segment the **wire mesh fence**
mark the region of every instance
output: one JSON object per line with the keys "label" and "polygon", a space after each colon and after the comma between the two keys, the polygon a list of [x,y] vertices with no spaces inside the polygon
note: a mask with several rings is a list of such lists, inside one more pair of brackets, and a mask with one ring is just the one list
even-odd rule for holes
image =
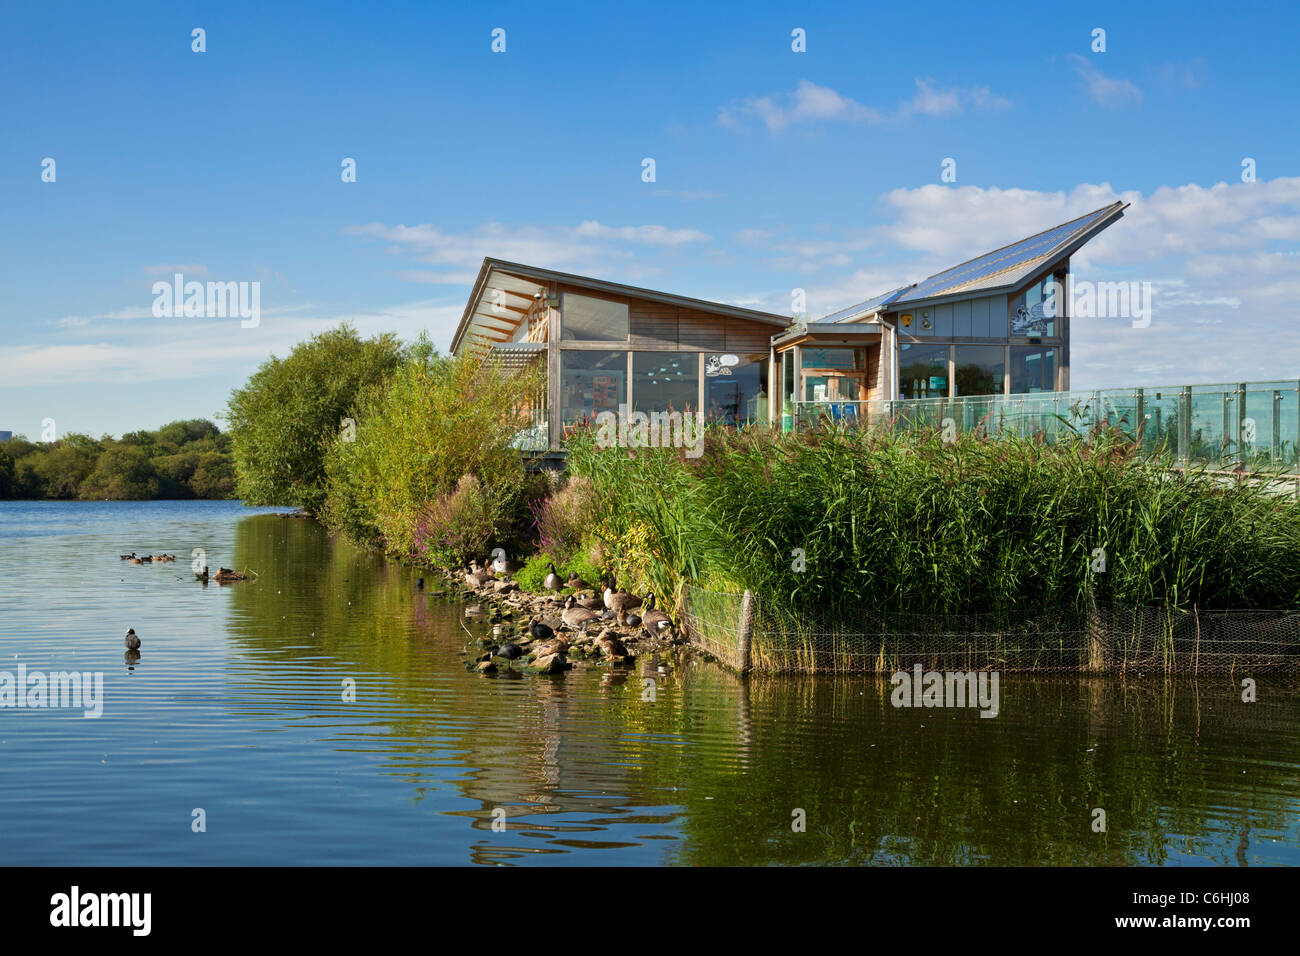
{"label": "wire mesh fence", "polygon": [[989,670],[1043,672],[1178,673],[1229,674],[1244,670],[1300,671],[1300,612],[1259,610],[1179,610],[1094,603],[1088,608],[1039,608],[998,612],[943,615],[872,611],[854,615],[851,624],[821,608],[804,608],[796,618],[754,595],[686,588],[683,625],[692,643],[736,671],[768,673],[891,673],[920,664],[927,670]]}

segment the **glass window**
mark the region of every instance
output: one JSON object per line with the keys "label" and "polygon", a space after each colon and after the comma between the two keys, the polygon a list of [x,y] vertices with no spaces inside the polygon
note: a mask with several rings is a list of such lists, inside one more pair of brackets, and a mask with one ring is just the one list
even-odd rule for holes
{"label": "glass window", "polygon": [[1048,275],[1020,295],[1011,297],[1009,306],[1010,318],[1010,335],[1014,337],[1051,337],[1056,335],[1056,321],[1063,313],[1063,293],[1060,287],[1053,289],[1050,284],[1056,279],[1053,275]]}
{"label": "glass window", "polygon": [[781,364],[783,405],[782,412],[785,413],[785,407],[793,404],[795,387],[794,376],[794,350],[792,349],[781,354]]}
{"label": "glass window", "polygon": [[699,408],[698,385],[698,352],[633,352],[632,391],[633,409],[639,411],[695,411]]}
{"label": "glass window", "polygon": [[802,352],[802,368],[807,369],[823,369],[862,370],[865,366],[864,349],[840,348],[804,348]]}
{"label": "glass window", "polygon": [[623,303],[565,292],[562,297],[561,326],[563,340],[603,341],[627,341],[629,333],[629,306]]}
{"label": "glass window", "polygon": [[764,353],[740,354],[713,354],[705,353],[706,418],[711,422],[736,426],[760,423],[768,421],[768,355]]}
{"label": "glass window", "polygon": [[589,351],[561,350],[561,404],[563,423],[573,424],[603,411],[618,413],[618,406],[626,401],[627,351]]}
{"label": "glass window", "polygon": [[1037,347],[1022,347],[1012,346],[1011,351],[1011,377],[1010,388],[1012,393],[1022,393],[1054,391],[1057,349],[1045,349]]}
{"label": "glass window", "polygon": [[903,399],[946,397],[948,393],[948,367],[949,347],[909,344],[901,344],[900,349],[899,366],[900,394]]}
{"label": "glass window", "polygon": [[1004,383],[1004,349],[1000,346],[959,346],[955,349],[955,379],[957,396],[1002,394]]}

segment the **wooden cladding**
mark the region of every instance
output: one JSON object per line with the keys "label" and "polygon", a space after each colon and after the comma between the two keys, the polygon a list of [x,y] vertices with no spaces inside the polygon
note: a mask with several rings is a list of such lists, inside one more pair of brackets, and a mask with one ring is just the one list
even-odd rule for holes
{"label": "wooden cladding", "polygon": [[730,352],[766,352],[769,348],[771,336],[780,330],[775,326],[695,310],[681,309],[659,304],[633,301],[631,305],[629,347],[633,349],[676,350],[716,350]]}
{"label": "wooden cladding", "polygon": [[[587,289],[558,284],[555,293],[562,296],[567,290],[591,298],[603,298],[626,303],[629,308],[627,348],[631,350],[672,351],[768,352],[772,335],[781,331],[779,326],[641,299],[616,297]],[[622,343],[600,342],[600,347],[618,349]],[[596,347],[596,342],[589,343],[579,341],[576,347]]]}

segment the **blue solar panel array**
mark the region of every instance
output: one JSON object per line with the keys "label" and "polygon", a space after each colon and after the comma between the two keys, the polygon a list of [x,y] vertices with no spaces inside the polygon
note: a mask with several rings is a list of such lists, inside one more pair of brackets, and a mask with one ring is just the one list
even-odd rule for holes
{"label": "blue solar panel array", "polygon": [[1115,208],[1114,204],[982,256],[926,279],[907,291],[898,301],[915,301],[939,294],[946,289],[966,284],[1015,267],[1045,255],[1073,235],[1089,228]]}
{"label": "blue solar panel array", "polygon": [[826,316],[818,321],[829,323],[838,322],[889,302],[896,296],[907,290],[908,287],[900,287],[889,292]]}

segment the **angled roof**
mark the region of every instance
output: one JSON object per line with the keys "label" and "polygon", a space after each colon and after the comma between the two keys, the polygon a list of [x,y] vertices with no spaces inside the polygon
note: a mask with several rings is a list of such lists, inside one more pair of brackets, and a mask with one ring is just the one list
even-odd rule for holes
{"label": "angled roof", "polygon": [[545,294],[549,283],[560,283],[610,294],[638,298],[785,328],[792,322],[787,317],[755,310],[652,290],[485,257],[451,345],[453,355],[467,342],[489,349],[510,339],[536,295]]}
{"label": "angled roof", "polygon": [[916,283],[844,310],[822,321],[844,322],[856,320],[886,307],[912,306],[923,302],[952,297],[971,297],[1017,288],[1032,275],[1071,255],[1102,230],[1122,216],[1127,204],[1120,201],[967,261]]}

